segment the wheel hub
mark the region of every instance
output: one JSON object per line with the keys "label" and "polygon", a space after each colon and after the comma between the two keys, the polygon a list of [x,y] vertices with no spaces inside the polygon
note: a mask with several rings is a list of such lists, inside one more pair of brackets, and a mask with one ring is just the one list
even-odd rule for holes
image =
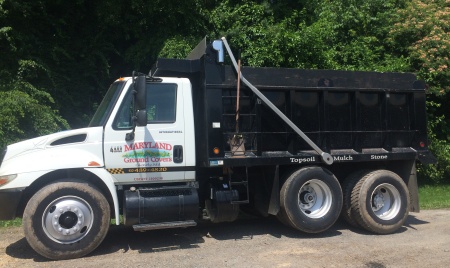
{"label": "wheel hub", "polygon": [[59,211],[55,213],[56,214],[52,217],[56,220],[53,223],[54,228],[60,233],[64,235],[72,235],[79,231],[84,223],[84,216],[82,212],[76,207],[73,208],[69,206],[65,207],[59,208]]}
{"label": "wheel hub", "polygon": [[315,192],[313,188],[309,186],[304,186],[300,194],[300,205],[303,209],[307,209],[313,207],[316,201],[317,197]]}
{"label": "wheel hub", "polygon": [[331,191],[328,185],[321,181],[317,179],[311,179],[302,186],[299,191],[298,196],[298,204],[300,209],[307,217],[312,218],[318,218],[322,217],[327,214],[331,207],[332,203],[332,196]]}
{"label": "wheel hub", "polygon": [[371,197],[372,199],[372,210],[376,216],[380,219],[384,220],[388,220],[392,219],[397,216],[400,211],[401,205],[401,197],[399,191],[393,185],[388,183],[384,183],[376,187],[372,193]]}
{"label": "wheel hub", "polygon": [[384,198],[383,194],[379,193],[375,195],[373,199],[374,211],[377,211],[381,209],[384,205]]}
{"label": "wheel hub", "polygon": [[88,203],[82,199],[77,197],[62,197],[52,202],[47,208],[43,216],[43,228],[49,238],[59,243],[72,243],[81,239],[86,235],[92,224],[93,217],[92,216],[92,210]]}
{"label": "wheel hub", "polygon": [[76,225],[77,221],[77,216],[75,213],[71,212],[66,212],[62,214],[59,220],[59,224],[64,228],[68,229],[71,228]]}

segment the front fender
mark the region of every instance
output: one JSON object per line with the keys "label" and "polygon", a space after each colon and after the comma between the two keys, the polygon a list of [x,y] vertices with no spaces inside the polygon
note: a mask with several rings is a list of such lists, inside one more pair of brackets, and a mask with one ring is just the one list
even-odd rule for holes
{"label": "front fender", "polygon": [[117,192],[115,186],[114,181],[115,181],[113,176],[103,168],[85,168],[85,170],[92,173],[103,181],[103,182],[107,187],[110,192],[113,202],[115,214],[116,221],[116,225],[119,225],[120,223],[119,205]]}
{"label": "front fender", "polygon": [[[109,191],[113,202],[115,216],[116,220],[116,224],[119,225],[120,223],[119,205],[117,192],[115,186],[115,180],[113,176],[103,168],[84,168],[86,171],[91,173],[95,176],[100,179]],[[46,170],[42,171],[22,173],[18,174],[17,178],[10,183],[0,189],[4,190],[24,189],[28,187],[39,178],[43,177],[56,170]]]}
{"label": "front fender", "polygon": [[92,148],[88,150],[79,145],[76,147],[71,147],[67,146],[59,148],[55,148],[50,150],[41,150],[19,156],[2,163],[1,171],[1,175],[17,174],[17,177],[12,181],[0,188],[4,189],[28,187],[34,180],[47,173],[56,170],[70,169],[77,168],[104,167],[102,155],[92,150]]}

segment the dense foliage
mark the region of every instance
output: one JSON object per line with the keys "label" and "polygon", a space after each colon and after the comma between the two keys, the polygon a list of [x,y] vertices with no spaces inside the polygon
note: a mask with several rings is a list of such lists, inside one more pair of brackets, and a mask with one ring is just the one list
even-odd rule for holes
{"label": "dense foliage", "polygon": [[450,0],[413,0],[403,9],[396,10],[400,18],[390,30],[390,42],[403,57],[408,59],[411,70],[417,73],[420,78],[426,81],[429,86],[428,107],[428,112],[430,148],[438,159],[438,163],[434,165],[421,167],[421,175],[435,182],[449,182],[450,178],[450,128],[449,124],[450,112],[447,108],[450,103],[450,68]]}
{"label": "dense foliage", "polygon": [[429,84],[429,117],[431,146],[439,160],[439,165],[421,168],[421,172],[435,181],[450,180],[449,111],[444,110],[450,103],[448,95],[450,78],[449,64],[450,50],[450,0],[222,0],[191,0],[187,1],[161,0],[148,1],[142,0],[76,0],[72,1],[54,0],[0,0],[0,145],[62,129],[86,126],[108,85],[118,77],[130,75],[132,70],[147,72],[158,56],[182,58],[206,35],[211,38],[227,36],[234,49],[241,49],[244,65],[352,70],[411,71],[416,73]]}

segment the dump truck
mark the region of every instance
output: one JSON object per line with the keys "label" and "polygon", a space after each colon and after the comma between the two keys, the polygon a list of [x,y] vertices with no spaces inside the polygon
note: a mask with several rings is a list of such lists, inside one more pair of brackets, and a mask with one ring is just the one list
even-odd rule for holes
{"label": "dump truck", "polygon": [[236,221],[241,211],[267,217],[277,217],[281,223],[306,233],[318,233],[329,229],[340,216],[350,224],[377,234],[394,233],[403,225],[409,213],[419,211],[416,162],[432,163],[435,157],[428,151],[426,112],[426,84],[411,73],[383,73],[373,72],[244,67],[234,55],[226,39],[222,38],[209,43],[204,40],[184,59],[158,59],[148,74],[134,72],[131,77],[119,78],[111,85],[88,127],[60,132],[12,144],[2,151],[0,173],[0,220],[7,220],[22,216],[25,239],[38,254],[51,259],[77,258],[92,252],[104,239],[112,222],[125,225],[137,231],[147,231],[166,228],[187,228],[205,220],[215,223]]}

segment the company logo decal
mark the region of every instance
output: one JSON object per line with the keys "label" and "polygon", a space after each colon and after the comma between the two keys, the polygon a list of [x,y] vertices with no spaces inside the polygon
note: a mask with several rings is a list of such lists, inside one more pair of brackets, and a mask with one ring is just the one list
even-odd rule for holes
{"label": "company logo decal", "polygon": [[[123,155],[122,155],[124,163],[139,163],[145,166],[159,166],[161,162],[173,162],[172,157],[172,153],[173,145],[168,143],[156,142],[139,142],[123,145]],[[120,151],[122,148],[119,148]]]}

